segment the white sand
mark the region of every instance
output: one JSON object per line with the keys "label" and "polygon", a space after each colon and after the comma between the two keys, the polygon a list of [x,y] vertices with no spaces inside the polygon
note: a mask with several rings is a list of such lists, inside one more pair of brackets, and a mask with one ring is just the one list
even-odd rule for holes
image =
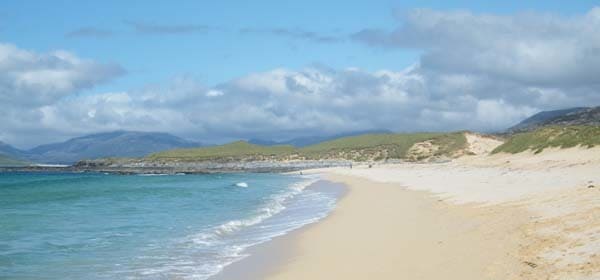
{"label": "white sand", "polygon": [[341,200],[331,216],[294,236],[289,249],[291,256],[283,266],[276,266],[266,279],[455,279],[466,280],[495,279],[600,280],[600,148],[547,149],[539,155],[528,152],[517,154],[489,154],[501,141],[475,134],[468,134],[469,154],[447,163],[376,165],[372,167],[336,168],[305,171],[320,174],[329,179],[347,184],[349,193]]}
{"label": "white sand", "polygon": [[450,163],[430,164],[413,164],[383,165],[370,169],[366,166],[358,166],[352,169],[338,168],[326,171],[338,174],[357,176],[376,182],[389,183],[397,183],[410,189],[429,191],[457,203],[501,203],[521,200],[550,192],[586,186],[591,183],[600,184],[600,149],[575,149],[547,151],[540,155],[534,155],[528,152],[516,155],[501,155],[465,157]]}
{"label": "white sand", "polygon": [[395,184],[382,184],[351,176],[326,175],[327,179],[346,184],[350,190],[339,202],[333,213],[324,220],[292,236],[288,250],[292,255],[283,265],[274,267],[267,277],[261,278],[270,280],[331,279],[361,280],[368,279],[447,279],[451,280],[516,279],[526,267],[513,255],[506,252],[517,252],[520,220],[520,210],[511,208],[499,211],[502,207],[485,209],[466,206],[453,206],[439,201],[425,192],[408,191]]}
{"label": "white sand", "polygon": [[442,199],[453,204],[467,204],[476,207],[491,208],[508,206],[526,211],[527,219],[519,229],[522,239],[519,251],[515,253],[523,263],[529,263],[533,266],[514,279],[600,279],[600,148],[573,148],[564,150],[549,149],[540,154],[528,152],[512,155],[507,154],[487,155],[483,153],[473,156],[463,157],[450,163],[434,164],[411,164],[381,165],[371,168],[360,166],[352,169],[340,168],[316,171],[365,179],[374,182],[396,184],[410,189],[430,192]]}

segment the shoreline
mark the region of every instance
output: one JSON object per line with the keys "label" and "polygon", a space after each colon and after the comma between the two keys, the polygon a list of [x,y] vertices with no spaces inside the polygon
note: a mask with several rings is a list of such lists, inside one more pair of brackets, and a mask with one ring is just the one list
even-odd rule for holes
{"label": "shoreline", "polygon": [[238,270],[237,274],[229,274],[225,277],[212,279],[382,279],[559,279],[597,279],[600,275],[600,202],[598,183],[600,179],[600,149],[574,149],[551,150],[538,155],[527,153],[512,155],[505,154],[465,157],[449,163],[382,165],[372,167],[338,168],[306,170],[304,174],[321,174],[324,180],[345,184],[348,190],[345,196],[339,199],[334,209],[326,218],[280,237],[250,251],[253,255],[225,270]]}
{"label": "shoreline", "polygon": [[[208,279],[215,280],[236,279],[364,279],[369,276],[378,279],[396,279],[400,277],[411,279],[505,279],[506,274],[492,278],[488,277],[516,264],[511,257],[505,255],[507,246],[517,251],[517,239],[513,236],[493,234],[497,229],[516,228],[521,224],[515,220],[508,224],[497,224],[486,222],[490,217],[508,219],[507,212],[472,205],[464,206],[454,206],[442,201],[426,192],[409,190],[397,184],[376,183],[363,179],[326,173],[323,180],[346,186],[346,195],[339,198],[336,208],[324,219],[257,246],[248,251],[250,256],[225,268],[221,273]],[[378,199],[381,194],[387,197],[379,201],[380,207],[372,206],[373,199]],[[366,206],[375,209],[371,211],[364,211]],[[499,259],[505,260],[495,265]]]}
{"label": "shoreline", "polygon": [[264,279],[278,268],[294,258],[293,244],[298,237],[304,232],[328,220],[336,210],[337,204],[347,196],[350,190],[347,185],[322,178],[307,187],[314,190],[336,192],[337,199],[336,206],[327,216],[313,223],[308,224],[284,234],[266,242],[252,246],[245,251],[248,256],[240,260],[226,266],[222,271],[215,275],[211,276],[208,280],[223,280],[232,279],[257,280]]}
{"label": "shoreline", "polygon": [[519,216],[521,211],[513,208],[500,211],[497,207],[484,207],[480,205],[453,205],[443,201],[428,192],[408,190],[399,184],[379,183],[356,177],[327,173],[326,178],[331,181],[344,183],[351,190],[329,218],[302,232],[288,241],[295,258],[279,267],[265,279],[458,279],[506,279],[519,271],[506,269],[519,265],[510,253],[518,251],[518,234],[505,234],[519,227],[524,221],[510,217]]}

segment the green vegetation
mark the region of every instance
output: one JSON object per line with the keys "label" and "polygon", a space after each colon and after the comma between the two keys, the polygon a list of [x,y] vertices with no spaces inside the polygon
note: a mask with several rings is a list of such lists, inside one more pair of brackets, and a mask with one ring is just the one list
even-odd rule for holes
{"label": "green vegetation", "polygon": [[0,154],[0,167],[18,167],[27,165],[27,163],[23,161],[11,158],[5,155]]}
{"label": "green vegetation", "polygon": [[190,161],[243,159],[272,159],[276,160],[295,159],[344,159],[360,161],[391,159],[402,159],[407,157],[407,153],[414,144],[427,141],[438,148],[430,156],[450,155],[466,147],[467,143],[463,132],[454,133],[425,133],[403,134],[369,134],[337,139],[302,148],[295,148],[291,146],[260,146],[241,141],[219,146],[185,149],[177,149],[153,154],[147,157],[152,160],[171,160]]}
{"label": "green vegetation", "polygon": [[294,146],[263,146],[252,144],[242,141],[238,141],[231,143],[219,146],[203,147],[199,148],[179,149],[171,150],[157,153],[147,156],[151,159],[174,159],[187,161],[198,160],[208,160],[226,158],[234,158],[256,156],[276,156],[288,154],[294,151]]}
{"label": "green vegetation", "polygon": [[312,159],[318,159],[323,157],[340,158],[362,161],[369,160],[398,159],[405,159],[409,150],[414,144],[422,142],[429,141],[434,145],[440,146],[439,148],[432,156],[448,155],[466,146],[466,139],[463,133],[414,133],[412,134],[372,134],[341,138],[334,140],[321,143],[301,149],[300,152],[306,157]]}
{"label": "green vegetation", "polygon": [[415,143],[428,140],[443,135],[438,133],[425,133],[403,134],[391,134],[369,134],[350,137],[346,137],[324,142],[303,148],[304,152],[320,152],[338,149],[355,149],[391,145],[399,146],[405,152]]}
{"label": "green vegetation", "polygon": [[600,144],[600,126],[551,126],[538,129],[534,131],[516,134],[509,138],[506,142],[495,149],[492,153],[506,152],[507,153],[519,153],[528,150],[532,150],[536,153],[540,153],[546,148],[553,147],[568,148],[577,146],[588,147],[593,147]]}

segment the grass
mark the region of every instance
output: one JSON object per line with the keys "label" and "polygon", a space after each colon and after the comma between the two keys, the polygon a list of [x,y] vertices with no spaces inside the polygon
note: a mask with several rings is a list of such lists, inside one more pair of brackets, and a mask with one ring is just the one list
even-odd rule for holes
{"label": "grass", "polygon": [[161,152],[150,155],[148,158],[157,160],[158,159],[194,160],[207,160],[225,158],[233,158],[255,156],[277,156],[290,153],[294,151],[295,147],[286,145],[278,146],[263,146],[252,144],[242,141],[238,141],[231,143],[218,146],[204,147],[198,148],[178,149]]}
{"label": "grass", "polygon": [[531,132],[519,133],[512,136],[506,142],[495,149],[492,153],[498,153],[502,152],[511,153],[519,153],[524,151],[531,150],[535,153],[541,153],[544,149],[552,147],[567,148],[579,146],[590,148],[600,144],[600,126],[548,126]]}
{"label": "grass", "polygon": [[451,153],[466,146],[466,138],[462,132],[455,133],[424,133],[402,134],[370,134],[341,138],[302,148],[296,148],[292,146],[260,146],[241,141],[219,146],[172,150],[153,154],[147,157],[152,160],[169,160],[192,161],[229,159],[241,159],[250,157],[279,159],[292,158],[315,159],[348,159],[360,161],[390,159],[400,159],[405,158],[408,151],[416,142],[430,141],[441,148],[435,153],[438,155]]}
{"label": "grass", "polygon": [[27,165],[27,163],[23,161],[11,158],[5,155],[1,155],[0,153],[0,167],[18,167]]}
{"label": "grass", "polygon": [[[320,156],[328,154],[334,158],[336,154],[340,157],[356,160],[379,159],[402,159],[406,157],[408,151],[414,144],[425,141],[432,141],[432,143],[441,146],[438,154],[453,151],[466,145],[466,139],[462,133],[451,133],[447,134],[441,133],[414,133],[410,134],[370,134],[351,137],[347,137],[321,143],[300,149],[301,153],[310,158],[319,158]],[[385,155],[381,154],[385,150]]]}

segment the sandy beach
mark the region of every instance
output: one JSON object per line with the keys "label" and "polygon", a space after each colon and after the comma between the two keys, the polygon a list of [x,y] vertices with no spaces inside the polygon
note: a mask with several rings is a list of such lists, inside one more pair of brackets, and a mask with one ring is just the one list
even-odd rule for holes
{"label": "sandy beach", "polygon": [[291,238],[292,258],[265,279],[369,279],[497,279],[506,279],[506,275],[513,273],[506,268],[517,264],[510,255],[505,255],[507,246],[516,251],[518,247],[516,234],[505,235],[503,229],[516,229],[519,221],[510,218],[518,212],[510,209],[504,212],[488,209],[476,209],[471,206],[451,206],[424,192],[408,191],[396,184],[376,183],[364,179],[347,176],[328,175],[326,179],[346,184],[350,191],[339,203],[335,211],[329,218]]}
{"label": "sandy beach", "polygon": [[[278,240],[277,250],[285,252],[278,262],[257,279],[521,279],[599,279],[600,275],[600,155],[600,149],[573,148],[565,150],[548,150],[540,154],[531,153],[488,155],[489,149],[445,163],[379,165],[317,170],[309,171],[322,175],[324,179],[345,184],[348,190],[331,215],[325,220]],[[483,146],[476,143],[479,139],[469,139],[474,148]]]}

